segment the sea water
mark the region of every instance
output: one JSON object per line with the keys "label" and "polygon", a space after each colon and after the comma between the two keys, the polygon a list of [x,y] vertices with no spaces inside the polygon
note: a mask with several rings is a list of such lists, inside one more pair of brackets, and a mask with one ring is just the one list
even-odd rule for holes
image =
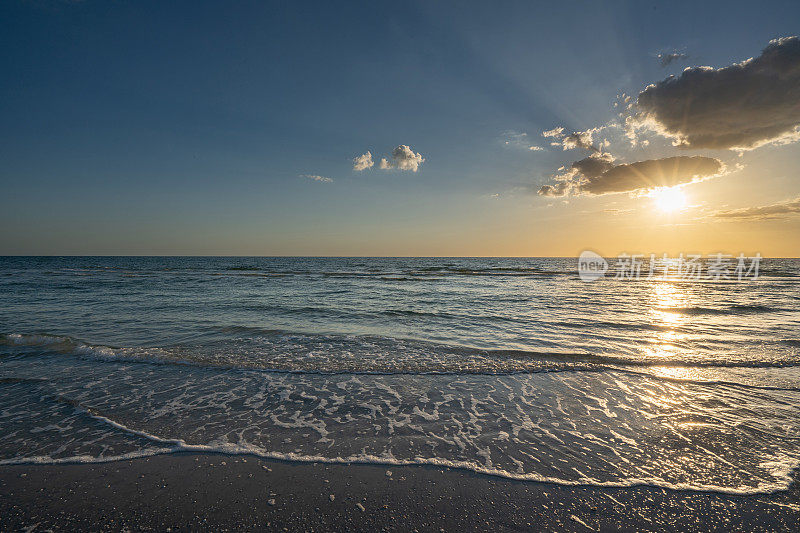
{"label": "sea water", "polygon": [[95,462],[185,451],[241,453],[299,461],[443,465],[510,478],[579,485],[626,486],[638,484],[733,493],[767,493],[787,488],[800,461],[800,260],[763,259],[757,280],[616,279],[612,274],[588,283],[579,279],[575,258],[368,258],[0,257],[0,464]]}

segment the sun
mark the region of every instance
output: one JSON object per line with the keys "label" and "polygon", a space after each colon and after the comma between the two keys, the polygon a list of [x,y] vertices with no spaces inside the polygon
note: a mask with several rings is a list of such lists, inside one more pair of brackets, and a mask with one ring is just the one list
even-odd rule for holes
{"label": "sun", "polygon": [[671,213],[683,210],[687,205],[687,200],[683,191],[680,188],[674,187],[672,188],[665,188],[656,190],[651,193],[651,195],[654,199],[656,207],[662,212],[667,213]]}

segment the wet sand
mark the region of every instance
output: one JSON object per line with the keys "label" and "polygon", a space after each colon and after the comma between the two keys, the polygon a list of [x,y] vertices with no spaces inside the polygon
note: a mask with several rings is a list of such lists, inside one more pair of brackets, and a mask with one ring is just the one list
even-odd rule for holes
{"label": "wet sand", "polygon": [[721,530],[728,531],[800,531],[800,489],[797,482],[787,491],[771,495],[740,496],[667,490],[649,487],[617,488],[573,487],[510,480],[463,471],[430,467],[398,467],[291,463],[244,456],[185,453],[98,464],[0,466],[0,531],[31,530],[177,530],[373,531],[377,530],[422,531],[628,530],[691,531]]}

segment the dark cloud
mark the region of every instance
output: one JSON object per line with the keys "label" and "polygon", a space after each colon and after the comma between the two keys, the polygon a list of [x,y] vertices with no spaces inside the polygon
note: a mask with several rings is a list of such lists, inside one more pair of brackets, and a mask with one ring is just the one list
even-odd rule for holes
{"label": "dark cloud", "polygon": [[612,157],[607,154],[596,154],[576,162],[564,173],[555,177],[555,183],[541,187],[538,194],[546,196],[562,196],[582,194],[596,195],[639,191],[662,187],[668,187],[698,181],[719,175],[725,170],[722,162],[714,158],[695,156],[679,156],[614,165]]}
{"label": "dark cloud", "polygon": [[700,67],[687,68],[679,77],[672,76],[663,81],[649,86],[639,94],[629,121],[630,128],[647,127],[674,139],[676,145],[686,148],[729,149],[750,149],[771,142],[790,142],[800,139],[800,41],[797,37],[785,37],[770,42],[760,56],[722,68]]}
{"label": "dark cloud", "polygon": [[589,178],[587,182],[581,186],[581,190],[590,194],[602,194],[623,192],[660,187],[668,187],[691,182],[718,175],[723,169],[722,163],[718,160],[713,158],[697,156],[679,156],[660,159],[642,161],[615,166],[597,176]]}
{"label": "dark cloud", "polygon": [[676,52],[670,53],[658,53],[657,57],[662,67],[666,67],[674,62],[688,58],[687,54]]}
{"label": "dark cloud", "polygon": [[601,175],[615,166],[613,162],[614,158],[610,154],[604,153],[598,153],[591,156],[572,163],[571,168],[578,173],[587,178],[594,178]]}
{"label": "dark cloud", "polygon": [[755,220],[760,219],[783,218],[800,214],[800,197],[797,198],[763,206],[752,207],[725,211],[720,211],[714,214],[714,217],[723,219],[734,220]]}

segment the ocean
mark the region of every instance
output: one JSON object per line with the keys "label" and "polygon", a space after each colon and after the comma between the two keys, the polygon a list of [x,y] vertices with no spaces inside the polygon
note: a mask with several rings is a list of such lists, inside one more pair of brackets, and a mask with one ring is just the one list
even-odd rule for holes
{"label": "ocean", "polygon": [[757,280],[617,279],[610,275],[587,283],[579,278],[576,258],[374,258],[4,257],[0,267],[0,464],[99,462],[186,451],[208,451],[310,462],[440,465],[508,478],[564,484],[619,487],[640,485],[741,494],[768,493],[787,489],[800,462],[800,259],[763,259]]}

